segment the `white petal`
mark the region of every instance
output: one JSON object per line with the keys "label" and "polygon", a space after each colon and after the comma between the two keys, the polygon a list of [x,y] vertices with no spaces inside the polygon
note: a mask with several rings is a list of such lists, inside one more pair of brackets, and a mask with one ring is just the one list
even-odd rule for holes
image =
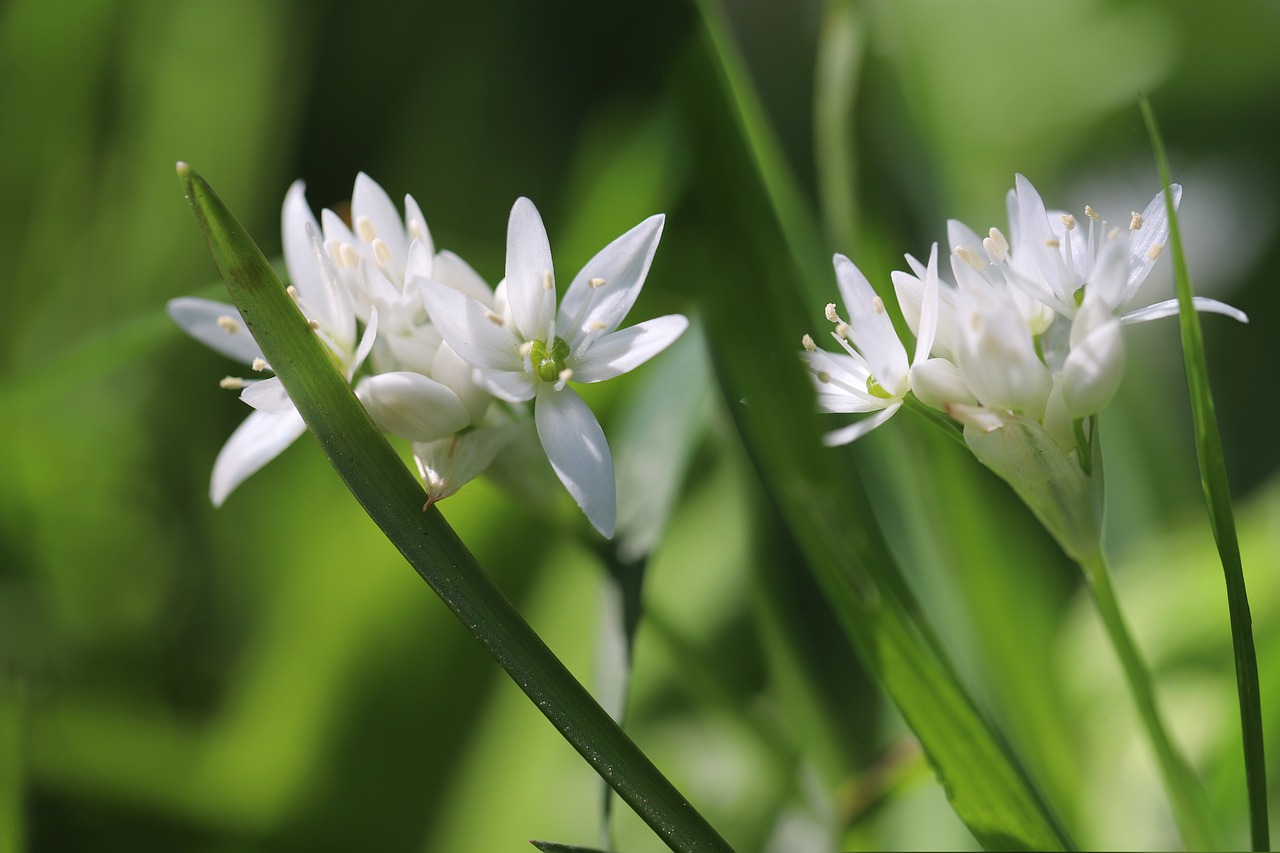
{"label": "white petal", "polygon": [[246,364],[252,364],[255,359],[263,358],[262,352],[241,315],[233,305],[191,297],[180,297],[167,302],[167,310],[172,320],[192,337],[223,355]]}
{"label": "white petal", "polygon": [[434,277],[435,273],[434,257],[428,245],[422,241],[415,239],[410,246],[404,271],[405,291],[408,291],[410,281],[416,278],[421,279],[429,279]]}
{"label": "white petal", "polygon": [[466,426],[470,420],[469,414],[454,392],[440,383],[420,374],[402,371],[380,374],[361,380],[356,387],[356,394],[374,421],[382,428],[394,434],[413,441],[426,442],[433,441],[454,433]]}
{"label": "white petal", "polygon": [[[1176,315],[1179,311],[1177,299],[1167,300],[1127,313],[1120,318],[1124,325],[1154,320]],[[1248,323],[1248,317],[1244,312],[1223,302],[1205,297],[1193,297],[1193,306],[1197,311],[1224,315],[1243,323]]]}
{"label": "white petal", "polygon": [[453,390],[470,414],[472,423],[478,423],[488,407],[492,396],[476,383],[474,376],[476,372],[475,368],[456,354],[448,344],[442,342],[435,352],[429,372],[430,376]]}
{"label": "white petal", "polygon": [[[648,218],[611,242],[591,259],[574,278],[561,304],[559,319],[562,336],[571,341],[582,329],[600,325],[607,333],[617,328],[630,310],[641,291],[663,231],[665,216],[660,214]],[[593,288],[590,283],[594,279],[603,280],[603,285]]]}
{"label": "white petal", "polygon": [[474,376],[476,383],[494,396],[509,403],[520,403],[532,399],[537,392],[538,386],[530,372],[517,371],[477,370]]}
{"label": "white petal", "polygon": [[356,319],[346,287],[333,261],[323,247],[320,236],[309,223],[305,228],[320,274],[316,280],[310,283],[310,290],[298,289],[300,307],[309,319],[314,319],[341,350],[349,352],[355,341]]}
{"label": "white petal", "polygon": [[220,506],[234,489],[247,478],[277,456],[306,431],[306,425],[296,410],[292,408],[277,412],[255,411],[236,429],[218,454],[211,477],[210,498],[215,507]]}
{"label": "white petal", "polygon": [[848,312],[852,341],[868,363],[873,376],[883,389],[897,398],[906,393],[909,366],[905,349],[898,338],[885,306],[863,274],[847,257],[837,254],[833,260],[839,289]]}
{"label": "white petal", "polygon": [[552,259],[549,243],[541,217],[531,201],[522,197],[513,205],[508,226],[506,268],[507,294],[516,327],[526,340],[544,340],[555,317],[555,294]]}
{"label": "white petal", "polygon": [[406,334],[412,329],[412,319],[406,311],[401,291],[373,264],[362,258],[358,270],[358,290],[360,302],[380,312],[387,332],[393,334]]}
{"label": "white petal", "polygon": [[832,431],[824,435],[823,440],[824,445],[831,447],[847,444],[865,435],[885,422],[895,414],[901,406],[901,402],[896,402],[873,416],[860,420],[846,427]]}
{"label": "white petal", "polygon": [[482,304],[458,291],[433,281],[422,285],[423,301],[434,325],[456,353],[474,366],[487,369],[518,372],[522,370],[522,361],[519,351],[521,342],[515,339],[512,332],[495,320],[496,315]]}
{"label": "white petal", "polygon": [[522,430],[528,428],[528,421],[491,426],[483,426],[456,436],[452,436],[428,443],[415,443],[413,447],[414,460],[427,491],[429,503],[434,503],[455,493],[469,481],[485,471],[500,451]]}
{"label": "white petal", "polygon": [[[1156,246],[1164,247],[1169,238],[1170,225],[1163,190],[1155,196],[1142,213],[1142,227],[1136,231],[1129,231],[1129,246],[1130,262],[1125,301],[1121,305],[1128,304],[1158,259],[1160,251]],[[1173,183],[1170,188],[1173,196],[1175,211],[1179,206],[1183,187]]]}
{"label": "white petal", "polygon": [[1061,378],[1063,401],[1071,418],[1082,418],[1099,412],[1115,395],[1123,378],[1125,355],[1119,319],[1111,318],[1089,331],[1078,343],[1074,343],[1066,358]]}
{"label": "white petal", "polygon": [[393,256],[392,269],[403,269],[407,256],[408,243],[403,223],[394,203],[380,185],[366,174],[360,171],[356,179],[351,203],[352,219],[357,235],[363,239],[359,225],[361,219],[367,217],[373,226],[377,237],[387,244]]}
{"label": "white petal", "polygon": [[305,183],[299,179],[291,185],[284,200],[281,216],[283,254],[290,281],[300,294],[305,295],[319,322],[330,324],[339,318],[327,314],[329,307],[322,297],[324,285],[321,279],[321,269],[307,235],[307,225],[318,231],[320,227],[305,198]]}
{"label": "white petal", "polygon": [[368,323],[347,372],[346,378],[349,382],[372,350],[376,337],[379,324],[379,316],[376,308],[371,308]]}
{"label": "white petal", "polygon": [[911,370],[911,381],[912,391],[922,403],[944,412],[948,404],[956,404],[977,405],[978,401],[964,380],[959,368],[950,361],[940,358],[932,358],[914,365]]}
{"label": "white petal", "polygon": [[940,284],[937,269],[938,246],[935,242],[932,247],[921,301],[919,330],[917,334],[917,344],[912,363],[919,364],[928,358],[933,346],[938,326],[940,290]]}
{"label": "white petal", "polygon": [[681,315],[668,315],[649,320],[628,328],[606,334],[591,343],[589,348],[580,356],[572,355],[569,364],[573,371],[572,380],[587,383],[606,380],[630,371],[670,346],[688,328],[688,319]]}
{"label": "white petal", "polygon": [[435,256],[433,278],[438,281],[469,296],[482,304],[492,307],[494,301],[494,292],[480,275],[462,258],[450,251],[442,251]]}
{"label": "white petal", "polygon": [[296,408],[278,377],[274,377],[247,385],[241,393],[240,398],[243,402],[260,411],[275,412]]}
{"label": "white petal", "polygon": [[535,420],[540,441],[555,472],[595,528],[606,538],[611,538],[614,532],[616,515],[616,492],[612,459],[604,434],[596,417],[584,401],[568,386],[557,392],[552,385],[544,384],[539,387],[535,408]]}
{"label": "white petal", "polygon": [[[425,217],[413,196],[406,194],[405,199],[405,230],[408,238],[412,241],[416,240],[424,245],[429,256],[435,256],[435,245]],[[411,231],[411,225],[415,220],[420,227],[421,233],[416,234]]]}

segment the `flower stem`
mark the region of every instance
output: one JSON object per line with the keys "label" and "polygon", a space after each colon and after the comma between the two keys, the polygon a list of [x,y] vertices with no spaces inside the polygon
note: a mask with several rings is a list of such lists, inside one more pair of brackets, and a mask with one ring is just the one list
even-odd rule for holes
{"label": "flower stem", "polygon": [[1213,850],[1215,839],[1206,797],[1189,764],[1173,743],[1163,722],[1158,708],[1153,681],[1121,613],[1111,582],[1105,558],[1100,549],[1080,562],[1111,642],[1119,658],[1139,715],[1155,752],[1160,773],[1187,850]]}

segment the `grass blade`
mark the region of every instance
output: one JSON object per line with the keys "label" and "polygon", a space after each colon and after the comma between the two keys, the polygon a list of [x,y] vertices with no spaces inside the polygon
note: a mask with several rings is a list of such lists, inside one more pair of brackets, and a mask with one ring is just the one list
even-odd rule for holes
{"label": "grass blade", "polygon": [[248,234],[205,181],[186,164],[178,164],[179,177],[215,261],[233,299],[290,396],[342,479],[371,517],[416,570],[561,733],[672,849],[680,851],[724,851],[730,848],[613,721],[534,632],[479,565],[434,507],[424,512],[425,492],[371,420]]}
{"label": "grass blade", "polygon": [[1139,101],[1158,163],[1170,226],[1170,240],[1179,308],[1179,322],[1191,403],[1198,463],[1210,522],[1225,576],[1239,700],[1252,842],[1254,851],[1269,850],[1266,773],[1259,680],[1251,617],[1220,435],[1210,388],[1199,316],[1193,306],[1193,292],[1170,188],[1171,180],[1164,144],[1149,100],[1145,96]]}

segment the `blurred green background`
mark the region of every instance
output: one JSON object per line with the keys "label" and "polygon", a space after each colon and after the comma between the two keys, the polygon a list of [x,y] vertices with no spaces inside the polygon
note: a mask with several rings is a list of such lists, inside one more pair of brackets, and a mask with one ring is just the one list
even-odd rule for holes
{"label": "blurred green background", "polygon": [[[1195,286],[1246,310],[1249,326],[1205,317],[1206,342],[1254,602],[1272,755],[1280,674],[1280,445],[1275,442],[1280,186],[1280,5],[1259,0],[1222,3],[1080,0],[1067,8],[1005,0],[862,2],[689,2],[289,3],[240,0],[10,0],[0,8],[0,252],[5,268],[0,350],[0,850],[519,850],[530,837],[599,845],[599,782],[379,535],[306,437],[213,510],[206,496],[214,455],[248,410],[215,382],[236,367],[184,337],[162,314],[165,300],[188,293],[221,298],[212,265],[172,170],[182,158],[206,176],[271,256],[279,253],[279,205],[291,180],[302,177],[314,208],[344,204],[358,170],[420,202],[438,246],[459,252],[493,283],[501,276],[507,210],[523,194],[542,210],[562,276],[647,214],[667,212],[667,234],[633,319],[674,311],[713,317],[727,292],[756,300],[760,281],[709,282],[759,264],[795,276],[786,311],[760,301],[753,336],[798,343],[836,294],[828,256],[844,251],[880,286],[905,251],[924,257],[950,217],[1004,227],[1004,192],[1022,171],[1054,207],[1093,207],[1118,222],[1157,192],[1157,176],[1135,97],[1150,92],[1185,193],[1181,214]],[[692,453],[666,535],[648,566],[628,729],[738,850],[973,847],[897,717],[859,668],[748,462],[710,367],[735,356],[715,335],[709,351],[692,338],[654,385],[687,382],[705,403],[681,426]],[[1082,845],[1166,846],[1177,840],[1114,667],[1070,566],[1003,485],[904,416],[851,450],[875,505],[880,523],[966,681],[1022,753]],[[1131,328],[1127,382],[1103,421],[1110,506],[1108,534],[1123,602],[1161,682],[1166,712],[1205,780],[1225,838],[1244,843],[1244,807],[1225,601],[1199,492],[1175,322]],[[443,513],[558,653],[589,685],[594,684],[604,574],[583,522],[569,511],[545,518],[484,480],[443,504]],[[727,56],[706,35],[722,12],[767,120],[749,127],[764,161],[746,157],[739,111],[720,77]],[[619,453],[634,405],[658,362],[591,396]],[[617,850],[656,850],[660,844],[629,814],[619,814]],[[737,245],[707,238],[716,215],[748,228]],[[1160,265],[1148,301],[1172,295],[1168,263]],[[759,387],[746,404],[769,405],[770,388]]]}

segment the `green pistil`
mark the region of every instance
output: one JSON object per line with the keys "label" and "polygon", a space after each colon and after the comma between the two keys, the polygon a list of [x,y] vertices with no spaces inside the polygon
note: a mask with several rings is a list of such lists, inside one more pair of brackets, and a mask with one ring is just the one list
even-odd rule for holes
{"label": "green pistil", "polygon": [[539,379],[545,382],[558,382],[561,373],[566,367],[565,361],[570,354],[570,346],[565,340],[557,336],[552,340],[550,353],[548,353],[546,343],[540,340],[531,341],[530,358],[535,373]]}
{"label": "green pistil", "polygon": [[1073,297],[1076,307],[1080,307],[1082,305],[1085,293],[1085,285],[1083,284],[1074,292]]}
{"label": "green pistil", "polygon": [[894,395],[886,391],[873,376],[868,376],[866,384],[867,390],[870,394],[881,399],[894,399]]}

